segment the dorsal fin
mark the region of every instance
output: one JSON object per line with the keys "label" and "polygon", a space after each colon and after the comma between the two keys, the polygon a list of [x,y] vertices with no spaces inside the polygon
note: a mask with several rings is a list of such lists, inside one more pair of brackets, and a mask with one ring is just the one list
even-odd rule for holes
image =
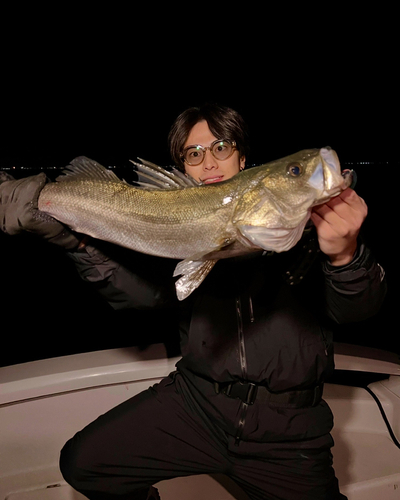
{"label": "dorsal fin", "polygon": [[138,163],[130,160],[137,169],[138,181],[137,183],[142,187],[150,189],[177,189],[202,185],[199,183],[191,177],[186,175],[176,168],[174,167],[169,171],[152,163],[142,159],[138,158],[141,163]]}
{"label": "dorsal fin", "polygon": [[56,180],[58,182],[65,182],[74,180],[78,177],[80,178],[104,180],[115,182],[124,182],[115,175],[115,173],[107,169],[99,163],[84,156],[80,156],[72,160],[68,166],[62,171],[62,175],[58,176]]}
{"label": "dorsal fin", "polygon": [[[137,170],[138,179],[137,183],[140,188],[156,190],[155,189],[165,190],[166,189],[179,189],[202,185],[191,177],[184,174],[176,168],[169,171],[150,162],[140,159],[142,163],[138,163],[130,160],[135,166]],[[79,177],[81,179],[94,179],[112,182],[125,182],[118,177],[113,171],[107,169],[99,163],[84,156],[80,156],[72,160],[68,166],[63,169],[62,174],[56,178],[57,182],[66,182],[75,180]]]}

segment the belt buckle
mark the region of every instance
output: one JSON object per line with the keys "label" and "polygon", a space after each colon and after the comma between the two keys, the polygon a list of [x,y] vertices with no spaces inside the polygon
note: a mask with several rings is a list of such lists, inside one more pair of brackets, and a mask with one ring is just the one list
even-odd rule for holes
{"label": "belt buckle", "polygon": [[244,382],[238,381],[229,389],[229,393],[225,393],[230,397],[234,398],[239,399],[244,403],[248,405],[253,405],[255,401],[257,396],[258,388],[256,384],[248,382]]}
{"label": "belt buckle", "polygon": [[244,400],[243,402],[248,405],[253,405],[256,399],[258,390],[258,386],[257,385],[252,383],[248,383],[248,390],[246,398],[245,402]]}
{"label": "belt buckle", "polygon": [[254,383],[246,382],[246,383],[238,381],[224,385],[214,381],[214,389],[216,394],[223,394],[230,398],[242,400],[241,401],[246,404],[249,405],[253,405],[256,399],[258,390],[258,386]]}

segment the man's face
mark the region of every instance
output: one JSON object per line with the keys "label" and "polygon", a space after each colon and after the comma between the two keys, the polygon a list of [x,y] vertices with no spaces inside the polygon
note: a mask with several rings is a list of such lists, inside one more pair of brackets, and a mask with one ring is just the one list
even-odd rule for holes
{"label": "man's face", "polygon": [[[232,155],[224,160],[218,160],[214,157],[209,149],[207,148],[203,162],[195,166],[184,163],[185,168],[185,172],[198,181],[209,184],[229,179],[238,173],[245,165],[245,157],[239,158],[239,153],[236,149]],[[209,147],[214,141],[224,139],[221,137],[215,137],[211,132],[206,121],[200,121],[193,126],[184,145],[184,148],[195,145],[200,145],[204,147]]]}

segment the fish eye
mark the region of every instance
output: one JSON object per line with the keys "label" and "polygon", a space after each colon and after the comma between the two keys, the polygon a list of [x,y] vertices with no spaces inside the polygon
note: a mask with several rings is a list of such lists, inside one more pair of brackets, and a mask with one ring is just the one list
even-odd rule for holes
{"label": "fish eye", "polygon": [[294,163],[290,163],[287,167],[287,174],[293,177],[298,177],[302,175],[304,169],[302,164],[298,162],[292,162]]}

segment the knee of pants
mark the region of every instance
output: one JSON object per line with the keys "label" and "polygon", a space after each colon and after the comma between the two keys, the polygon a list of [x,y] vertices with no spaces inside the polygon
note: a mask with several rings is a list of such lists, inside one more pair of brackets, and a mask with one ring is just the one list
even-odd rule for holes
{"label": "knee of pants", "polygon": [[79,433],[67,442],[61,450],[59,464],[60,470],[66,482],[72,486],[77,491],[90,498],[101,500],[105,499],[118,498],[122,499],[131,498],[134,492],[134,498],[139,500],[153,498],[153,496],[149,496],[149,491],[158,491],[152,489],[150,484],[143,481],[136,485],[130,482],[127,485],[116,476],[113,481],[107,474],[103,476],[96,470],[95,457],[90,451],[90,446],[81,439]]}
{"label": "knee of pants", "polygon": [[82,460],[82,455],[79,447],[76,442],[76,438],[72,438],[66,443],[61,451],[59,464],[61,472],[64,478],[72,487],[78,491],[84,489],[85,470],[87,474],[89,464],[85,465]]}

